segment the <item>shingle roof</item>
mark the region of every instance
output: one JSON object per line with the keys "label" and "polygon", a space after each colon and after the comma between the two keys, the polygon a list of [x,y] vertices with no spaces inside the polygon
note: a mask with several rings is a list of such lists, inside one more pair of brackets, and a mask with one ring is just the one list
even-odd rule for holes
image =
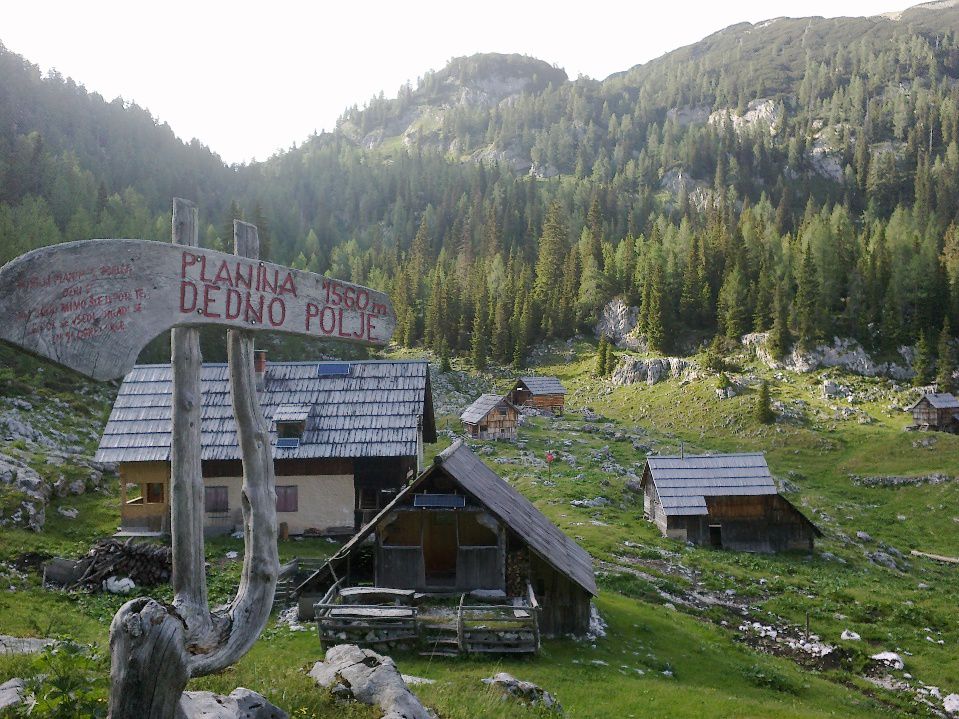
{"label": "shingle roof", "polygon": [[565,394],[566,390],[557,377],[551,376],[533,376],[531,377],[519,377],[518,382],[523,384],[533,395]]}
{"label": "shingle roof", "polygon": [[[595,596],[597,591],[591,557],[587,552],[549,520],[527,499],[479,459],[461,439],[435,457],[434,464],[403,490],[370,522],[334,555],[331,561],[342,560],[372,532],[380,520],[386,516],[435,472],[440,471],[453,478],[461,487],[521,538],[545,561]],[[300,586],[310,583],[312,577]]]}
{"label": "shingle roof", "polygon": [[929,402],[931,406],[937,409],[959,409],[959,399],[949,393],[929,393],[920,398],[907,409],[911,411],[924,400]]}
{"label": "shingle roof", "polygon": [[460,419],[465,423],[476,424],[489,414],[495,407],[501,403],[509,404],[505,397],[495,394],[483,394],[477,399],[461,414]]}
{"label": "shingle roof", "polygon": [[[353,361],[348,375],[319,376],[318,362],[270,362],[267,367],[264,389],[258,393],[265,417],[270,422],[275,444],[276,431],[275,420],[306,421],[306,429],[298,448],[274,448],[275,459],[288,459],[416,456],[418,443],[418,424],[422,416],[424,440],[435,441],[435,424],[427,363],[423,361]],[[123,381],[96,454],[98,462],[169,461],[171,429],[172,372],[169,365],[138,365]],[[235,460],[240,458],[226,364],[204,364],[201,374],[203,396],[201,454],[203,460]]]}
{"label": "shingle roof", "polygon": [[739,454],[667,456],[651,456],[647,458],[647,466],[666,515],[707,515],[706,497],[776,495],[778,491],[762,453],[744,453]]}

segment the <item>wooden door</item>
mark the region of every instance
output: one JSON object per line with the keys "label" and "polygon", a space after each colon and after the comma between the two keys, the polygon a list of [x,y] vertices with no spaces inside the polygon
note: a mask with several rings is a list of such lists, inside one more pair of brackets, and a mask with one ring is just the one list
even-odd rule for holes
{"label": "wooden door", "polygon": [[424,518],[423,548],[426,583],[431,586],[455,586],[456,580],[457,543],[456,516],[454,512],[428,512]]}

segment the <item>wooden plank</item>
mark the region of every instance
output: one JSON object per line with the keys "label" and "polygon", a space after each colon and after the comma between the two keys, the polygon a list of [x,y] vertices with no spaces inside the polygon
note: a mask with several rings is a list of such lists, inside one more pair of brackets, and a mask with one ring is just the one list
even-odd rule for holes
{"label": "wooden plank", "polygon": [[381,598],[385,600],[412,600],[415,593],[415,590],[409,590],[381,587],[349,587],[341,590],[340,595],[344,600],[356,598],[368,599],[375,598]]}
{"label": "wooden plank", "polygon": [[405,618],[414,616],[414,612],[412,608],[402,607],[368,607],[344,605],[330,610],[329,616],[338,618],[351,617]]}
{"label": "wooden plank", "polygon": [[954,564],[959,564],[959,558],[933,554],[919,551],[920,550],[912,550],[910,555],[926,558],[945,563]]}
{"label": "wooden plank", "polygon": [[389,298],[379,291],[266,262],[201,248],[133,239],[102,239],[66,243],[37,249],[11,261],[0,270],[0,339],[99,380],[120,379],[132,369],[141,350],[152,338],[173,327],[212,324],[236,329],[273,331],[379,346],[387,345],[397,321]]}

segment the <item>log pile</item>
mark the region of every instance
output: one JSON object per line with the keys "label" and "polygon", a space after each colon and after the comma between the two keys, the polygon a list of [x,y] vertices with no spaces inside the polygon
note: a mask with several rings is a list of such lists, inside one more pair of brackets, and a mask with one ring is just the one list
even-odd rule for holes
{"label": "log pile", "polygon": [[80,560],[77,567],[80,577],[70,588],[86,587],[95,590],[99,590],[103,581],[110,577],[129,577],[138,586],[153,586],[169,582],[172,575],[172,560],[170,548],[146,543],[133,543],[131,539],[124,543],[114,539],[102,539],[97,541],[85,557]]}

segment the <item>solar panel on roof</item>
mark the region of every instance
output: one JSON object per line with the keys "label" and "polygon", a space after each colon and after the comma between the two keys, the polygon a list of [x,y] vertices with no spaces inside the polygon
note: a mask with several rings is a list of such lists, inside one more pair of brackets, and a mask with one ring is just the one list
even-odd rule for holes
{"label": "solar panel on roof", "polygon": [[317,376],[348,376],[351,372],[351,363],[321,363],[317,365]]}
{"label": "solar panel on roof", "polygon": [[454,494],[415,494],[413,498],[413,503],[414,507],[429,508],[460,508],[465,507],[465,496]]}
{"label": "solar panel on roof", "polygon": [[277,448],[288,449],[297,449],[300,444],[300,438],[296,437],[286,437],[284,438],[278,438],[276,446]]}

